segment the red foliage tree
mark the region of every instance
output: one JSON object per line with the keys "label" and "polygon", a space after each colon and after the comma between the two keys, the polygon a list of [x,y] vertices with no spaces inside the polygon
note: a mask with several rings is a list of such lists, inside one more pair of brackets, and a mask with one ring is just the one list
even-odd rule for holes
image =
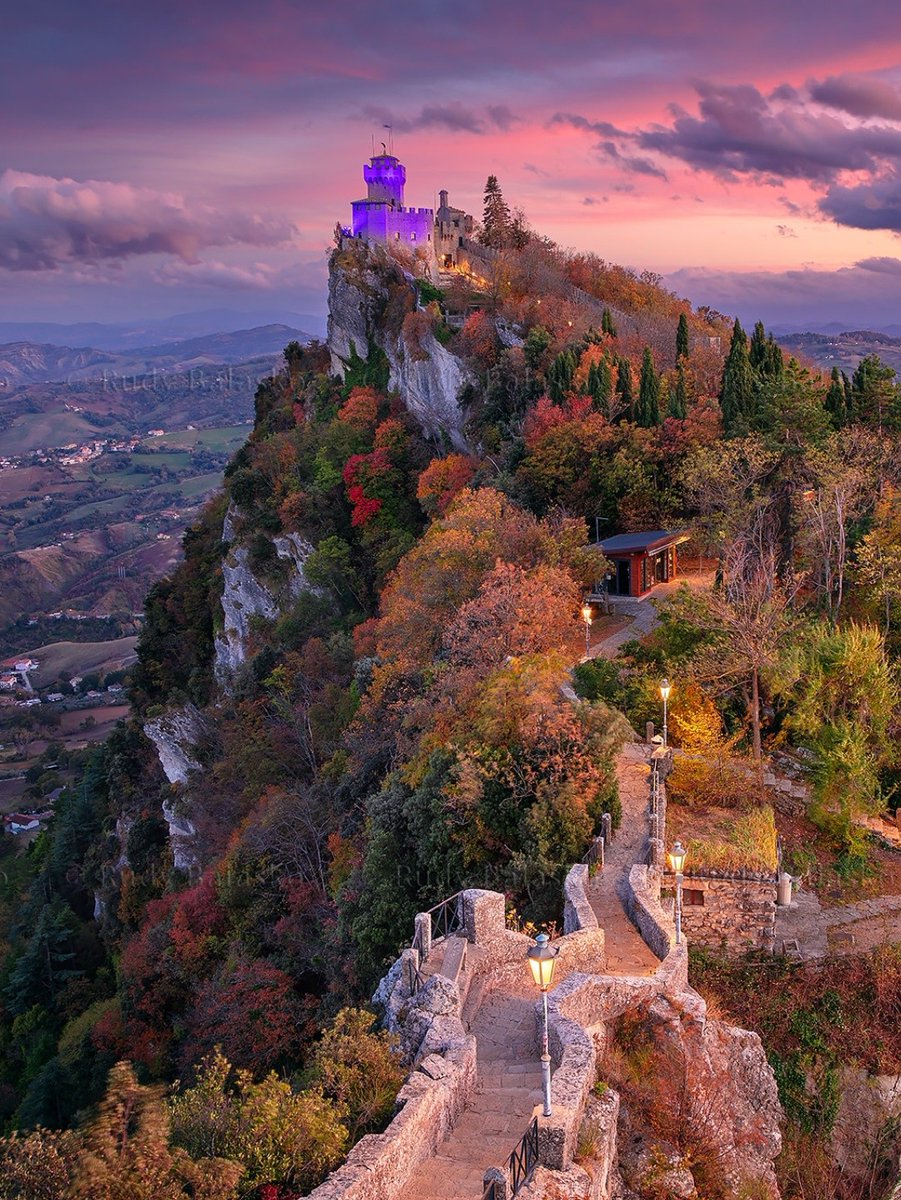
{"label": "red foliage tree", "polygon": [[430,516],[443,516],[456,495],[470,483],[478,466],[477,462],[468,456],[456,454],[433,459],[419,476],[416,495],[425,512]]}
{"label": "red foliage tree", "polygon": [[188,1015],[188,1033],[182,1056],[185,1065],[194,1063],[218,1045],[233,1064],[259,1073],[273,1068],[297,1056],[304,1031],[303,1015],[289,976],[264,960],[254,959],[224,967],[216,976],[201,985],[193,1008]]}

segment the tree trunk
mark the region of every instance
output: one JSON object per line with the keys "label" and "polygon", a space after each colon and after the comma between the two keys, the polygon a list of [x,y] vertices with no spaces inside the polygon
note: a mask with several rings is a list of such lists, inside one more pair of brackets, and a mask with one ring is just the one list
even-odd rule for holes
{"label": "tree trunk", "polygon": [[752,669],[752,684],[751,713],[753,737],[753,754],[758,770],[758,775],[762,777],[762,755],[760,710],[759,677],[758,670],[755,665]]}

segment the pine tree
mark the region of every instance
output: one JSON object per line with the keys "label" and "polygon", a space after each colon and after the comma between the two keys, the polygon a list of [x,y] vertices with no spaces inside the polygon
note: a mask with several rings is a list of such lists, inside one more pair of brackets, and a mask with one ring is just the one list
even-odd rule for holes
{"label": "pine tree", "polygon": [[636,421],[638,425],[648,428],[656,426],[660,423],[660,378],[654,366],[650,348],[645,346],[640,380],[639,397],[636,415]]}
{"label": "pine tree", "polygon": [[633,421],[633,407],[634,399],[631,367],[627,358],[621,357],[618,361],[617,369],[616,392],[620,399],[620,410],[617,416],[617,420]]}
{"label": "pine tree", "polygon": [[684,362],[684,356],[680,356],[677,365],[677,371],[676,386],[670,390],[668,400],[667,415],[672,418],[682,420],[686,419],[687,413],[687,385]]}
{"label": "pine tree", "polygon": [[689,332],[686,314],[682,312],[679,317],[676,338],[676,354],[677,360],[681,358],[687,358],[689,353]]}
{"label": "pine tree", "polygon": [[870,355],[861,360],[853,375],[851,383],[853,410],[856,417],[873,425],[882,433],[883,424],[894,412],[898,405],[899,393],[896,383],[896,373],[892,368],[883,363],[877,355]]}
{"label": "pine tree", "polygon": [[843,428],[847,423],[848,415],[846,401],[846,386],[847,380],[839,370],[837,366],[832,368],[831,382],[825,398],[825,406],[829,414],[834,429]]}
{"label": "pine tree", "polygon": [[500,249],[507,245],[510,237],[511,217],[509,209],[505,201],[496,176],[490,175],[487,180],[484,193],[483,223],[480,237],[481,243],[491,248]]}
{"label": "pine tree", "polygon": [[617,338],[617,332],[610,309],[605,307],[602,314],[602,321],[601,326],[602,332],[607,334],[613,338]]}
{"label": "pine tree", "polygon": [[754,376],[749,358],[748,339],[738,319],[735,320],[729,354],[724,365],[720,394],[724,433],[727,437],[746,430],[753,405]]}

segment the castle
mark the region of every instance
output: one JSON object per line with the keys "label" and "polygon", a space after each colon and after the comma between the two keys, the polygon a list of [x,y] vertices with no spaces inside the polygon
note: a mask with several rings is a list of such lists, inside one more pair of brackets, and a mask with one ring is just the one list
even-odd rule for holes
{"label": "castle", "polygon": [[422,249],[440,266],[449,267],[456,264],[458,250],[473,233],[473,218],[462,210],[449,207],[447,190],[439,191],[439,209],[404,207],[404,191],[406,180],[406,168],[394,154],[385,152],[373,156],[362,169],[367,186],[367,197],[352,202],[352,226],[346,232],[351,236],[373,241],[400,242],[414,250]]}

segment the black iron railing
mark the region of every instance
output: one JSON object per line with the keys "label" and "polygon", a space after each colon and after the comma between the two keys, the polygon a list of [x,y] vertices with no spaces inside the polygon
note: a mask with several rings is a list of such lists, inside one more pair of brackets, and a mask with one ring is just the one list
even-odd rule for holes
{"label": "black iron railing", "polygon": [[405,959],[405,970],[406,982],[411,996],[415,994],[425,983],[425,978],[411,955]]}
{"label": "black iron railing", "polygon": [[463,909],[463,895],[462,891],[442,901],[427,912],[431,919],[431,937],[433,941],[451,936],[461,931],[465,925]]}
{"label": "black iron railing", "polygon": [[490,1181],[487,1185],[482,1195],[482,1200],[499,1200],[502,1195],[502,1185],[495,1181]]}
{"label": "black iron railing", "polygon": [[508,1163],[508,1167],[511,1185],[511,1195],[515,1196],[520,1189],[529,1181],[539,1162],[539,1145],[538,1122],[537,1118],[533,1118],[523,1137],[511,1154]]}
{"label": "black iron railing", "polygon": [[605,842],[603,837],[594,837],[588,850],[581,861],[589,867],[589,871],[599,867],[603,867],[604,863]]}

